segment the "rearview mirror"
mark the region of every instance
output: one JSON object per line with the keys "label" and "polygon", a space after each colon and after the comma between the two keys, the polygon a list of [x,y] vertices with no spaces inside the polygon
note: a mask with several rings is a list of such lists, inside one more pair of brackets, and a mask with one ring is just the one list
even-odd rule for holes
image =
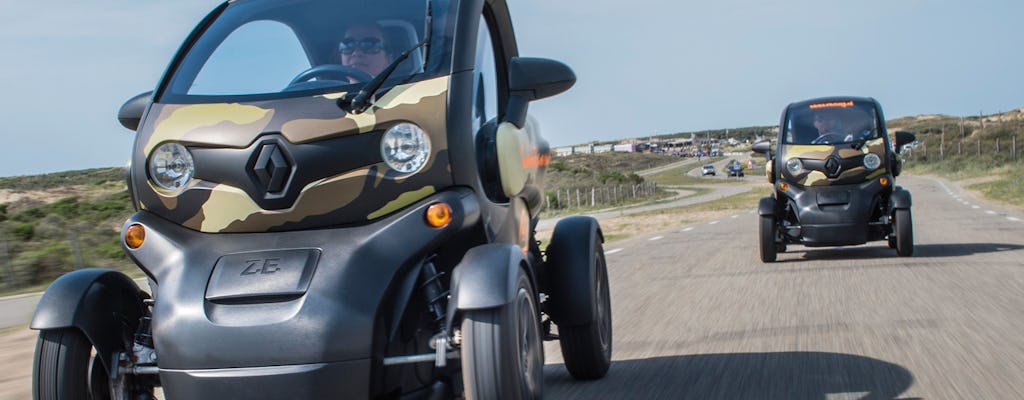
{"label": "rearview mirror", "polygon": [[904,145],[909,144],[916,141],[916,136],[912,132],[902,131],[895,131],[895,152],[900,153]]}
{"label": "rearview mirror", "polygon": [[754,143],[752,147],[752,151],[756,153],[764,154],[770,157],[771,155],[771,144],[770,140],[765,140]]}
{"label": "rearview mirror", "polygon": [[511,122],[519,127],[524,127],[528,102],[553,96],[564,92],[573,86],[576,80],[576,76],[570,67],[558,61],[541,58],[513,57],[509,63],[509,83],[510,97],[504,120]]}
{"label": "rearview mirror", "polygon": [[125,102],[119,110],[117,117],[122,126],[133,131],[137,131],[143,114],[152,101],[153,92],[149,91],[135,96]]}

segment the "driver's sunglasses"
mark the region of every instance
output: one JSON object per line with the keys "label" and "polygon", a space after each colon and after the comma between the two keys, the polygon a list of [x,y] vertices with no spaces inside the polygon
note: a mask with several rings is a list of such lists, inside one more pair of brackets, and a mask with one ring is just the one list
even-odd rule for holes
{"label": "driver's sunglasses", "polygon": [[369,38],[359,39],[345,38],[339,44],[339,51],[345,55],[351,55],[357,48],[366,54],[376,54],[383,50],[384,48],[381,38]]}

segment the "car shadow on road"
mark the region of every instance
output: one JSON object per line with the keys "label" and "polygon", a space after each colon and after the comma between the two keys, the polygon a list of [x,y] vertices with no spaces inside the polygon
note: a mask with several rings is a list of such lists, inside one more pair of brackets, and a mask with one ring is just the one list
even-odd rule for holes
{"label": "car shadow on road", "polygon": [[[866,259],[889,258],[897,257],[895,250],[883,245],[875,245],[871,246],[842,247],[828,248],[811,248],[793,247],[792,253],[804,252],[798,259],[784,259],[780,256],[780,261],[805,261],[827,259]],[[913,257],[957,257],[1024,249],[1023,245],[1002,243],[946,243],[942,244],[916,244]]]}
{"label": "car shadow on road", "polygon": [[978,254],[991,253],[1024,249],[1024,246],[1017,244],[995,243],[955,243],[951,244],[924,244],[915,246],[915,252],[914,256],[923,257],[944,257],[967,256]]}
{"label": "car shadow on road", "polygon": [[913,375],[907,369],[892,363],[856,355],[819,352],[774,352],[763,353],[706,354],[614,361],[606,378],[594,381],[574,381],[561,363],[545,366],[545,398],[550,399],[816,399],[897,399],[914,381]]}

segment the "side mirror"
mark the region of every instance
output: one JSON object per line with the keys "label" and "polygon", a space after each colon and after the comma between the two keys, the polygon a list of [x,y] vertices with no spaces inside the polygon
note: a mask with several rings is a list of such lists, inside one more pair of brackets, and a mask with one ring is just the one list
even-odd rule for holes
{"label": "side mirror", "polygon": [[895,149],[896,153],[900,153],[904,145],[909,144],[916,141],[916,136],[912,132],[902,131],[895,131]]}
{"label": "side mirror", "polygon": [[570,67],[558,61],[541,58],[514,57],[510,60],[508,68],[510,97],[504,120],[511,122],[521,128],[525,124],[528,102],[553,96],[566,91],[575,84],[576,76]]}
{"label": "side mirror", "polygon": [[771,157],[771,144],[770,140],[765,140],[757,142],[752,145],[752,151],[756,153],[764,154],[769,157]]}
{"label": "side mirror", "polygon": [[117,117],[121,125],[130,130],[137,131],[143,114],[152,101],[153,92],[149,91],[133,97],[124,103],[119,110]]}

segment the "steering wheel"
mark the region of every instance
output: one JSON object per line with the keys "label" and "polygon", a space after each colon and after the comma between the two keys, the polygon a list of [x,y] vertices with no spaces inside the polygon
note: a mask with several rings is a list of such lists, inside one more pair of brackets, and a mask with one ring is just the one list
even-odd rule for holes
{"label": "steering wheel", "polygon": [[810,144],[827,144],[840,143],[846,141],[846,135],[842,133],[836,132],[830,132],[822,135],[813,140]]}
{"label": "steering wheel", "polygon": [[352,67],[336,64],[323,64],[308,69],[298,74],[289,84],[290,86],[309,81],[315,78],[319,80],[331,80],[348,82],[350,77],[360,82],[367,82],[372,80],[372,76],[364,71]]}

